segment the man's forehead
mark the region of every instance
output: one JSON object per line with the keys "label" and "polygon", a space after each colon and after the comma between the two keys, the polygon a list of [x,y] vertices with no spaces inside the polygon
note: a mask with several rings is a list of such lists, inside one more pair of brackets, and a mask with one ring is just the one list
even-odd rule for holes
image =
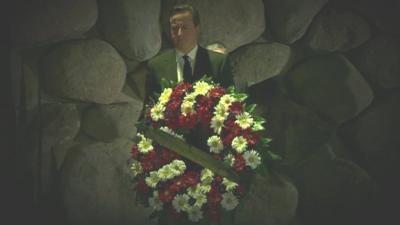
{"label": "man's forehead", "polygon": [[172,16],[170,19],[171,24],[186,23],[194,22],[193,21],[192,14],[188,11],[180,13],[179,13]]}

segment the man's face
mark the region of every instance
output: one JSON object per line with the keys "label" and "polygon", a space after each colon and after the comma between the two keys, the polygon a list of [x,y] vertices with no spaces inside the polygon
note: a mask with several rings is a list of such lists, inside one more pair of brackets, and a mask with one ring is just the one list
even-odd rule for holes
{"label": "man's face", "polygon": [[176,49],[185,53],[189,52],[197,43],[197,38],[199,31],[199,27],[193,23],[192,14],[188,11],[173,15],[170,19],[170,32],[172,41]]}

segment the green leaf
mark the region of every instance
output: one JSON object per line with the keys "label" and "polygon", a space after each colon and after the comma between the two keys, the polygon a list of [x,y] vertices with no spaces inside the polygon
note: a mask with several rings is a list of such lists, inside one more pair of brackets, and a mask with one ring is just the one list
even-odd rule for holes
{"label": "green leaf", "polygon": [[172,135],[158,129],[156,129],[150,126],[146,126],[143,130],[144,135],[149,138],[157,142],[161,145],[165,147],[198,164],[204,167],[209,169],[215,173],[220,175],[230,180],[239,183],[242,180],[246,179],[241,177],[233,169],[221,161],[216,160],[209,154],[193,146],[188,145],[187,143],[180,139]]}
{"label": "green leaf", "polygon": [[242,102],[246,100],[248,96],[246,95],[248,94],[240,93],[235,93],[237,94],[233,94],[233,97],[237,99],[238,101]]}
{"label": "green leaf", "polygon": [[264,137],[260,139],[262,146],[269,147],[269,143],[273,140],[270,138]]}
{"label": "green leaf", "polygon": [[251,114],[255,109],[257,105],[255,104],[249,104],[251,105],[247,105],[245,109],[245,111]]}
{"label": "green leaf", "polygon": [[232,85],[233,86],[229,86],[226,90],[228,94],[232,94],[236,92],[236,90],[234,86]]}
{"label": "green leaf", "polygon": [[269,155],[271,159],[275,161],[276,160],[282,160],[282,157],[276,154],[271,151],[267,151],[267,152]]}

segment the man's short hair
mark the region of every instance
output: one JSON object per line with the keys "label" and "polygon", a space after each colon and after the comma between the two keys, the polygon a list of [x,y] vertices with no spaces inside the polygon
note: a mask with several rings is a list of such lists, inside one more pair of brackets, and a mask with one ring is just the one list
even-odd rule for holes
{"label": "man's short hair", "polygon": [[200,19],[199,14],[196,8],[189,4],[178,4],[180,5],[175,5],[171,10],[169,14],[169,18],[170,18],[175,15],[180,13],[189,12],[191,13],[194,25],[197,26],[200,24]]}

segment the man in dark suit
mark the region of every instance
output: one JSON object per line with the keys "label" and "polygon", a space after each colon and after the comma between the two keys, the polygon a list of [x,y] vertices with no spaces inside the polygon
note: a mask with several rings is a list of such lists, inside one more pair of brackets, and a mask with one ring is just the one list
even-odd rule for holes
{"label": "man in dark suit", "polygon": [[170,29],[170,37],[175,49],[170,49],[163,52],[149,61],[148,66],[150,72],[149,77],[147,94],[154,91],[160,91],[160,84],[162,80],[180,82],[180,81],[193,82],[199,79],[205,75],[212,77],[213,81],[227,87],[233,84],[232,74],[230,72],[229,63],[226,56],[223,54],[211,51],[204,48],[198,44],[198,37],[200,30],[200,22],[199,15],[196,9],[190,5],[185,4],[176,6],[170,11],[169,19]]}

